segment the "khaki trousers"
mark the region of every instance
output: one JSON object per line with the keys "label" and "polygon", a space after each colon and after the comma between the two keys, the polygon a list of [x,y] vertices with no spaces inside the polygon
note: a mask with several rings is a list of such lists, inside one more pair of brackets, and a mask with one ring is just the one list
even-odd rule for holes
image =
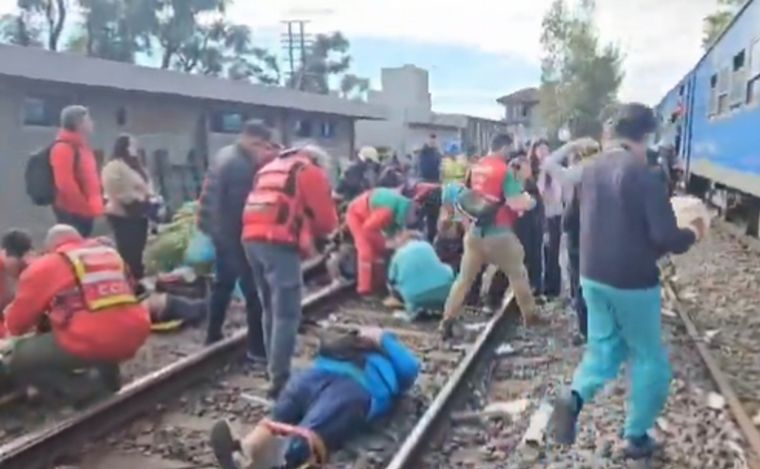
{"label": "khaki trousers", "polygon": [[536,307],[524,265],[524,251],[522,245],[516,235],[512,231],[492,236],[482,237],[469,230],[464,237],[464,253],[462,257],[459,275],[452,288],[447,300],[444,312],[444,320],[453,320],[461,310],[468,292],[485,264],[491,264],[497,267],[505,273],[509,280],[510,287],[514,294],[524,319],[529,319],[536,316]]}

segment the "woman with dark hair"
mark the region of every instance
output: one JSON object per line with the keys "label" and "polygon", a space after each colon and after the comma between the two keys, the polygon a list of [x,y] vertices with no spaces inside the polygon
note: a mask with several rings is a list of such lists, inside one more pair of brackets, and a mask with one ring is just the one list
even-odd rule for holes
{"label": "woman with dark hair", "polygon": [[543,202],[544,212],[542,244],[543,244],[543,293],[548,297],[556,297],[560,295],[561,290],[560,245],[562,230],[562,215],[564,210],[563,187],[560,181],[555,179],[545,171],[540,171],[541,165],[551,152],[549,145],[546,140],[540,139],[533,143],[531,147],[531,162],[537,177],[537,186]]}
{"label": "woman with dark hair", "polygon": [[123,134],[116,139],[111,160],[103,167],[102,178],[107,201],[105,212],[114,234],[118,251],[127,264],[135,280],[140,280],[144,276],[143,254],[148,234],[148,212],[153,191],[147,170],[139,158],[138,141],[132,136]]}
{"label": "woman with dark hair", "polygon": [[[544,207],[540,195],[537,183],[539,172],[539,167],[534,155],[534,148],[531,147],[528,160],[531,167],[531,177],[524,184],[524,189],[537,201],[534,209],[522,214],[515,224],[515,232],[522,244],[525,252],[525,263],[531,287],[536,296],[543,294],[543,273],[542,250]],[[524,152],[520,152],[523,157]],[[513,155],[516,157],[521,155]]]}

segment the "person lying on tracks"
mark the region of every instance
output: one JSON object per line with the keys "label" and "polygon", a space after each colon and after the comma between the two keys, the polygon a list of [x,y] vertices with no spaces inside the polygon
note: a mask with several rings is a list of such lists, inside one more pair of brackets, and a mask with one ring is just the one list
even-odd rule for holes
{"label": "person lying on tracks", "polygon": [[151,322],[151,330],[155,332],[166,332],[173,331],[185,326],[191,326],[199,324],[206,318],[207,312],[207,302],[204,300],[192,299],[168,293],[154,292],[141,301],[142,305],[149,311]]}
{"label": "person lying on tracks", "polygon": [[[323,467],[329,456],[370,422],[387,414],[395,403],[414,384],[420,369],[420,361],[395,335],[379,328],[364,328],[351,333],[327,331],[320,341],[320,346],[312,367],[293,376],[274,405],[271,418],[260,421],[241,441],[234,438],[230,427],[226,421],[216,422],[211,433],[211,445],[218,461],[223,469],[252,468],[260,469],[310,467]],[[274,461],[267,456],[276,455]]]}
{"label": "person lying on tracks", "polygon": [[627,418],[624,430],[627,457],[645,460],[658,446],[648,434],[666,402],[671,373],[668,355],[661,338],[661,291],[657,261],[665,253],[684,253],[704,234],[706,226],[702,218],[685,228],[679,228],[668,197],[666,182],[648,168],[646,158],[648,137],[656,130],[657,121],[650,107],[635,103],[621,106],[612,122],[611,131],[614,140],[605,145],[604,151],[583,167],[580,200],[580,281],[588,312],[588,342],[582,361],[576,370],[571,388],[556,400],[553,412],[554,436],[559,444],[571,444],[575,441],[577,419],[583,405],[589,403],[604,384],[617,376],[620,366],[624,361],[631,380]]}
{"label": "person lying on tracks", "polygon": [[[33,250],[32,241],[28,233],[17,229],[10,229],[3,237],[1,242],[2,250],[0,253],[0,312],[11,302],[15,294],[15,288],[19,277],[23,271],[37,255]],[[4,338],[7,333],[3,321],[0,321],[0,339]]]}
{"label": "person lying on tracks", "polygon": [[254,186],[247,200],[243,215],[243,239],[263,308],[263,334],[271,386],[269,390],[270,397],[276,397],[288,379],[291,359],[295,348],[297,332],[301,318],[301,259],[315,255],[317,241],[327,238],[338,229],[339,222],[329,177],[322,167],[329,159],[329,155],[317,145],[303,144],[283,152],[277,158],[260,169],[255,177]]}
{"label": "person lying on tracks", "polygon": [[[4,312],[4,322],[10,336],[16,339],[6,366],[11,379],[20,389],[34,388],[45,398],[70,402],[76,405],[120,389],[119,363],[132,358],[150,335],[150,320],[148,312],[135,297],[124,262],[112,244],[102,239],[85,240],[72,226],[56,225],[49,230],[46,241],[46,253],[32,262],[20,276],[15,297]],[[51,332],[34,334],[35,329],[45,315],[49,320]]]}
{"label": "person lying on tracks", "polygon": [[365,192],[349,204],[346,215],[346,222],[352,236],[357,252],[357,293],[361,295],[370,295],[384,288],[386,283],[386,256],[393,237],[408,226],[416,222],[417,216],[413,201],[401,194],[400,189],[382,188],[374,188]]}
{"label": "person lying on tracks", "polygon": [[453,269],[441,261],[430,243],[424,240],[421,233],[412,231],[401,234],[399,246],[391,259],[388,275],[390,291],[402,299],[407,313],[411,319],[415,319],[421,314],[442,310],[454,279]]}

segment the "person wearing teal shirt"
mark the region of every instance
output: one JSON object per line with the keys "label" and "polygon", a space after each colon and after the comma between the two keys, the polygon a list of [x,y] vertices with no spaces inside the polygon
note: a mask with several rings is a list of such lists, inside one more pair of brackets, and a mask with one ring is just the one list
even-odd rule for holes
{"label": "person wearing teal shirt", "polygon": [[432,245],[426,241],[421,240],[421,235],[417,234],[407,236],[400,248],[396,251],[391,260],[388,277],[391,288],[403,299],[405,308],[411,319],[415,319],[421,311],[442,310],[454,279],[453,269],[440,260]]}

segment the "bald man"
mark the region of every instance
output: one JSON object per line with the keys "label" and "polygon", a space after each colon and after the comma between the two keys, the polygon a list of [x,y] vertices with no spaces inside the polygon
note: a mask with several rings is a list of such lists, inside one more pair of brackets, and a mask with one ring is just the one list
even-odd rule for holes
{"label": "bald man", "polygon": [[[33,261],[20,276],[15,297],[3,314],[8,335],[20,337],[13,350],[8,367],[13,383],[25,389],[31,386],[41,394],[54,400],[70,401],[77,404],[119,389],[119,363],[133,357],[150,334],[150,318],[147,309],[139,303],[133,292],[124,262],[110,242],[103,239],[84,240],[75,228],[67,225],[55,225],[48,233],[45,243],[47,253]],[[35,334],[37,326],[46,315],[49,319],[51,332]]]}

